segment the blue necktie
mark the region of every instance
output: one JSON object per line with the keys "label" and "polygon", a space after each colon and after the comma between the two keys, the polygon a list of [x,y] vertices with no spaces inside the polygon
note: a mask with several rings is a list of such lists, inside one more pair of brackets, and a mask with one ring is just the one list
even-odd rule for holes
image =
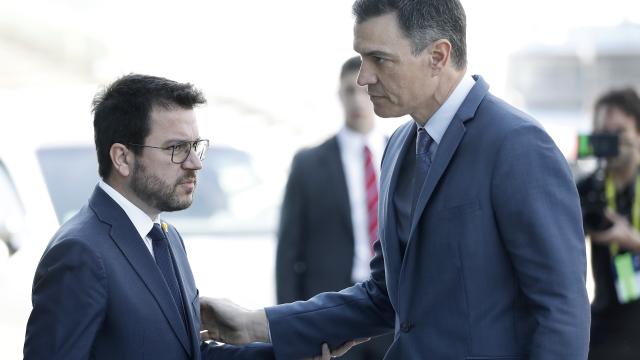
{"label": "blue necktie", "polygon": [[417,132],[416,149],[416,158],[414,182],[414,193],[412,210],[415,210],[415,206],[421,190],[428,173],[431,163],[430,148],[433,142],[433,140],[423,127],[419,127]]}
{"label": "blue necktie", "polygon": [[152,230],[149,232],[149,236],[152,240],[154,257],[157,265],[166,283],[176,305],[176,308],[187,329],[184,310],[184,306],[178,281],[176,272],[174,268],[173,261],[169,248],[169,244],[164,232],[159,224],[154,223]]}

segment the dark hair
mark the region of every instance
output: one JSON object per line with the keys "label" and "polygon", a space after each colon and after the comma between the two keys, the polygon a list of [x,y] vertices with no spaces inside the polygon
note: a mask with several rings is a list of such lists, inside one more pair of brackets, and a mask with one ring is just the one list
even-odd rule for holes
{"label": "dark hair", "polygon": [[395,12],[401,29],[405,35],[411,42],[413,46],[412,53],[417,55],[434,42],[441,39],[447,39],[452,45],[452,53],[451,58],[455,67],[459,70],[465,67],[467,63],[466,46],[466,17],[465,12],[459,0],[356,0],[353,5],[352,10],[358,24],[362,23],[371,18]]}
{"label": "dark hair", "polygon": [[[109,153],[113,143],[131,144],[129,143],[142,144],[151,131],[150,124],[150,113],[154,107],[161,107],[167,109],[178,107],[185,109],[190,109],[207,102],[202,92],[189,83],[180,83],[159,77],[136,74],[128,74],[120,78],[96,94],[92,102],[94,117],[94,137],[99,167],[99,174],[104,179],[108,178],[112,169],[112,164]],[[138,155],[143,149],[139,147],[131,147],[132,151]]]}
{"label": "dark hair", "polygon": [[632,88],[620,89],[612,90],[602,95],[597,101],[595,107],[596,113],[602,106],[616,107],[628,115],[635,119],[637,132],[640,132],[640,99],[636,91]]}
{"label": "dark hair", "polygon": [[362,62],[360,56],[354,56],[346,61],[342,66],[340,74],[340,79],[344,78],[345,75],[355,72],[358,72],[361,66]]}

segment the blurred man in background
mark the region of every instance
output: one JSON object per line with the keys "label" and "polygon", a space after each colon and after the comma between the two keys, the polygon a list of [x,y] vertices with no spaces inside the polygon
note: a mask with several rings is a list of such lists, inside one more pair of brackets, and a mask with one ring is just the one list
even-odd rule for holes
{"label": "blurred man in background", "polygon": [[[373,107],[365,88],[356,83],[362,59],[358,56],[350,59],[343,64],[340,75],[339,97],[344,111],[345,125],[337,134],[318,146],[298,153],[293,161],[284,199],[278,236],[278,245],[276,266],[278,303],[287,303],[307,299],[319,293],[339,290],[370,279],[369,263],[373,255],[373,244],[377,239],[378,221],[377,217],[379,168],[387,137],[375,130]],[[370,341],[354,348],[343,357],[351,360],[382,359],[392,339],[387,335]]]}
{"label": "blurred man in background", "polygon": [[640,166],[640,100],[636,92],[630,89],[612,91],[603,95],[597,102],[594,110],[594,131],[598,133],[618,135],[619,143],[617,156],[608,159],[603,173],[596,172],[578,183],[582,205],[585,231],[591,238],[592,267],[595,284],[595,297],[592,306],[592,323],[589,359],[598,360],[612,359],[621,360],[640,358],[640,343],[637,338],[640,333],[640,285],[636,279],[639,274],[640,260],[637,254],[640,250],[640,178],[638,174]]}

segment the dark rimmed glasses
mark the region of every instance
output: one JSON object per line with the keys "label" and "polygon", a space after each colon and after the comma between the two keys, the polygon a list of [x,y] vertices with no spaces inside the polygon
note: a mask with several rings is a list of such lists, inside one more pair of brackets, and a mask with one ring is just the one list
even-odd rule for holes
{"label": "dark rimmed glasses", "polygon": [[201,161],[205,159],[207,151],[209,147],[209,140],[203,139],[193,141],[188,141],[177,143],[177,144],[165,147],[161,147],[138,144],[130,143],[128,145],[140,147],[145,147],[163,150],[172,150],[171,161],[176,164],[181,164],[185,162],[190,155],[192,148],[196,155]]}

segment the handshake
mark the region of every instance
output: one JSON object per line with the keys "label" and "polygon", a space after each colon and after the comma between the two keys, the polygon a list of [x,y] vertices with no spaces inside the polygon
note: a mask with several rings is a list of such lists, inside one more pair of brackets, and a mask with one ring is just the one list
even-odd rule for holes
{"label": "handshake", "polygon": [[[271,343],[269,328],[267,317],[264,309],[252,310],[245,309],[228,300],[222,299],[216,299],[205,297],[200,297],[201,327],[201,341],[212,340],[228,344],[237,345],[244,345],[254,342]],[[369,340],[369,338],[347,341],[336,349],[331,350],[326,343],[321,346],[321,355],[310,358],[308,360],[325,360],[342,356],[354,346]]]}

